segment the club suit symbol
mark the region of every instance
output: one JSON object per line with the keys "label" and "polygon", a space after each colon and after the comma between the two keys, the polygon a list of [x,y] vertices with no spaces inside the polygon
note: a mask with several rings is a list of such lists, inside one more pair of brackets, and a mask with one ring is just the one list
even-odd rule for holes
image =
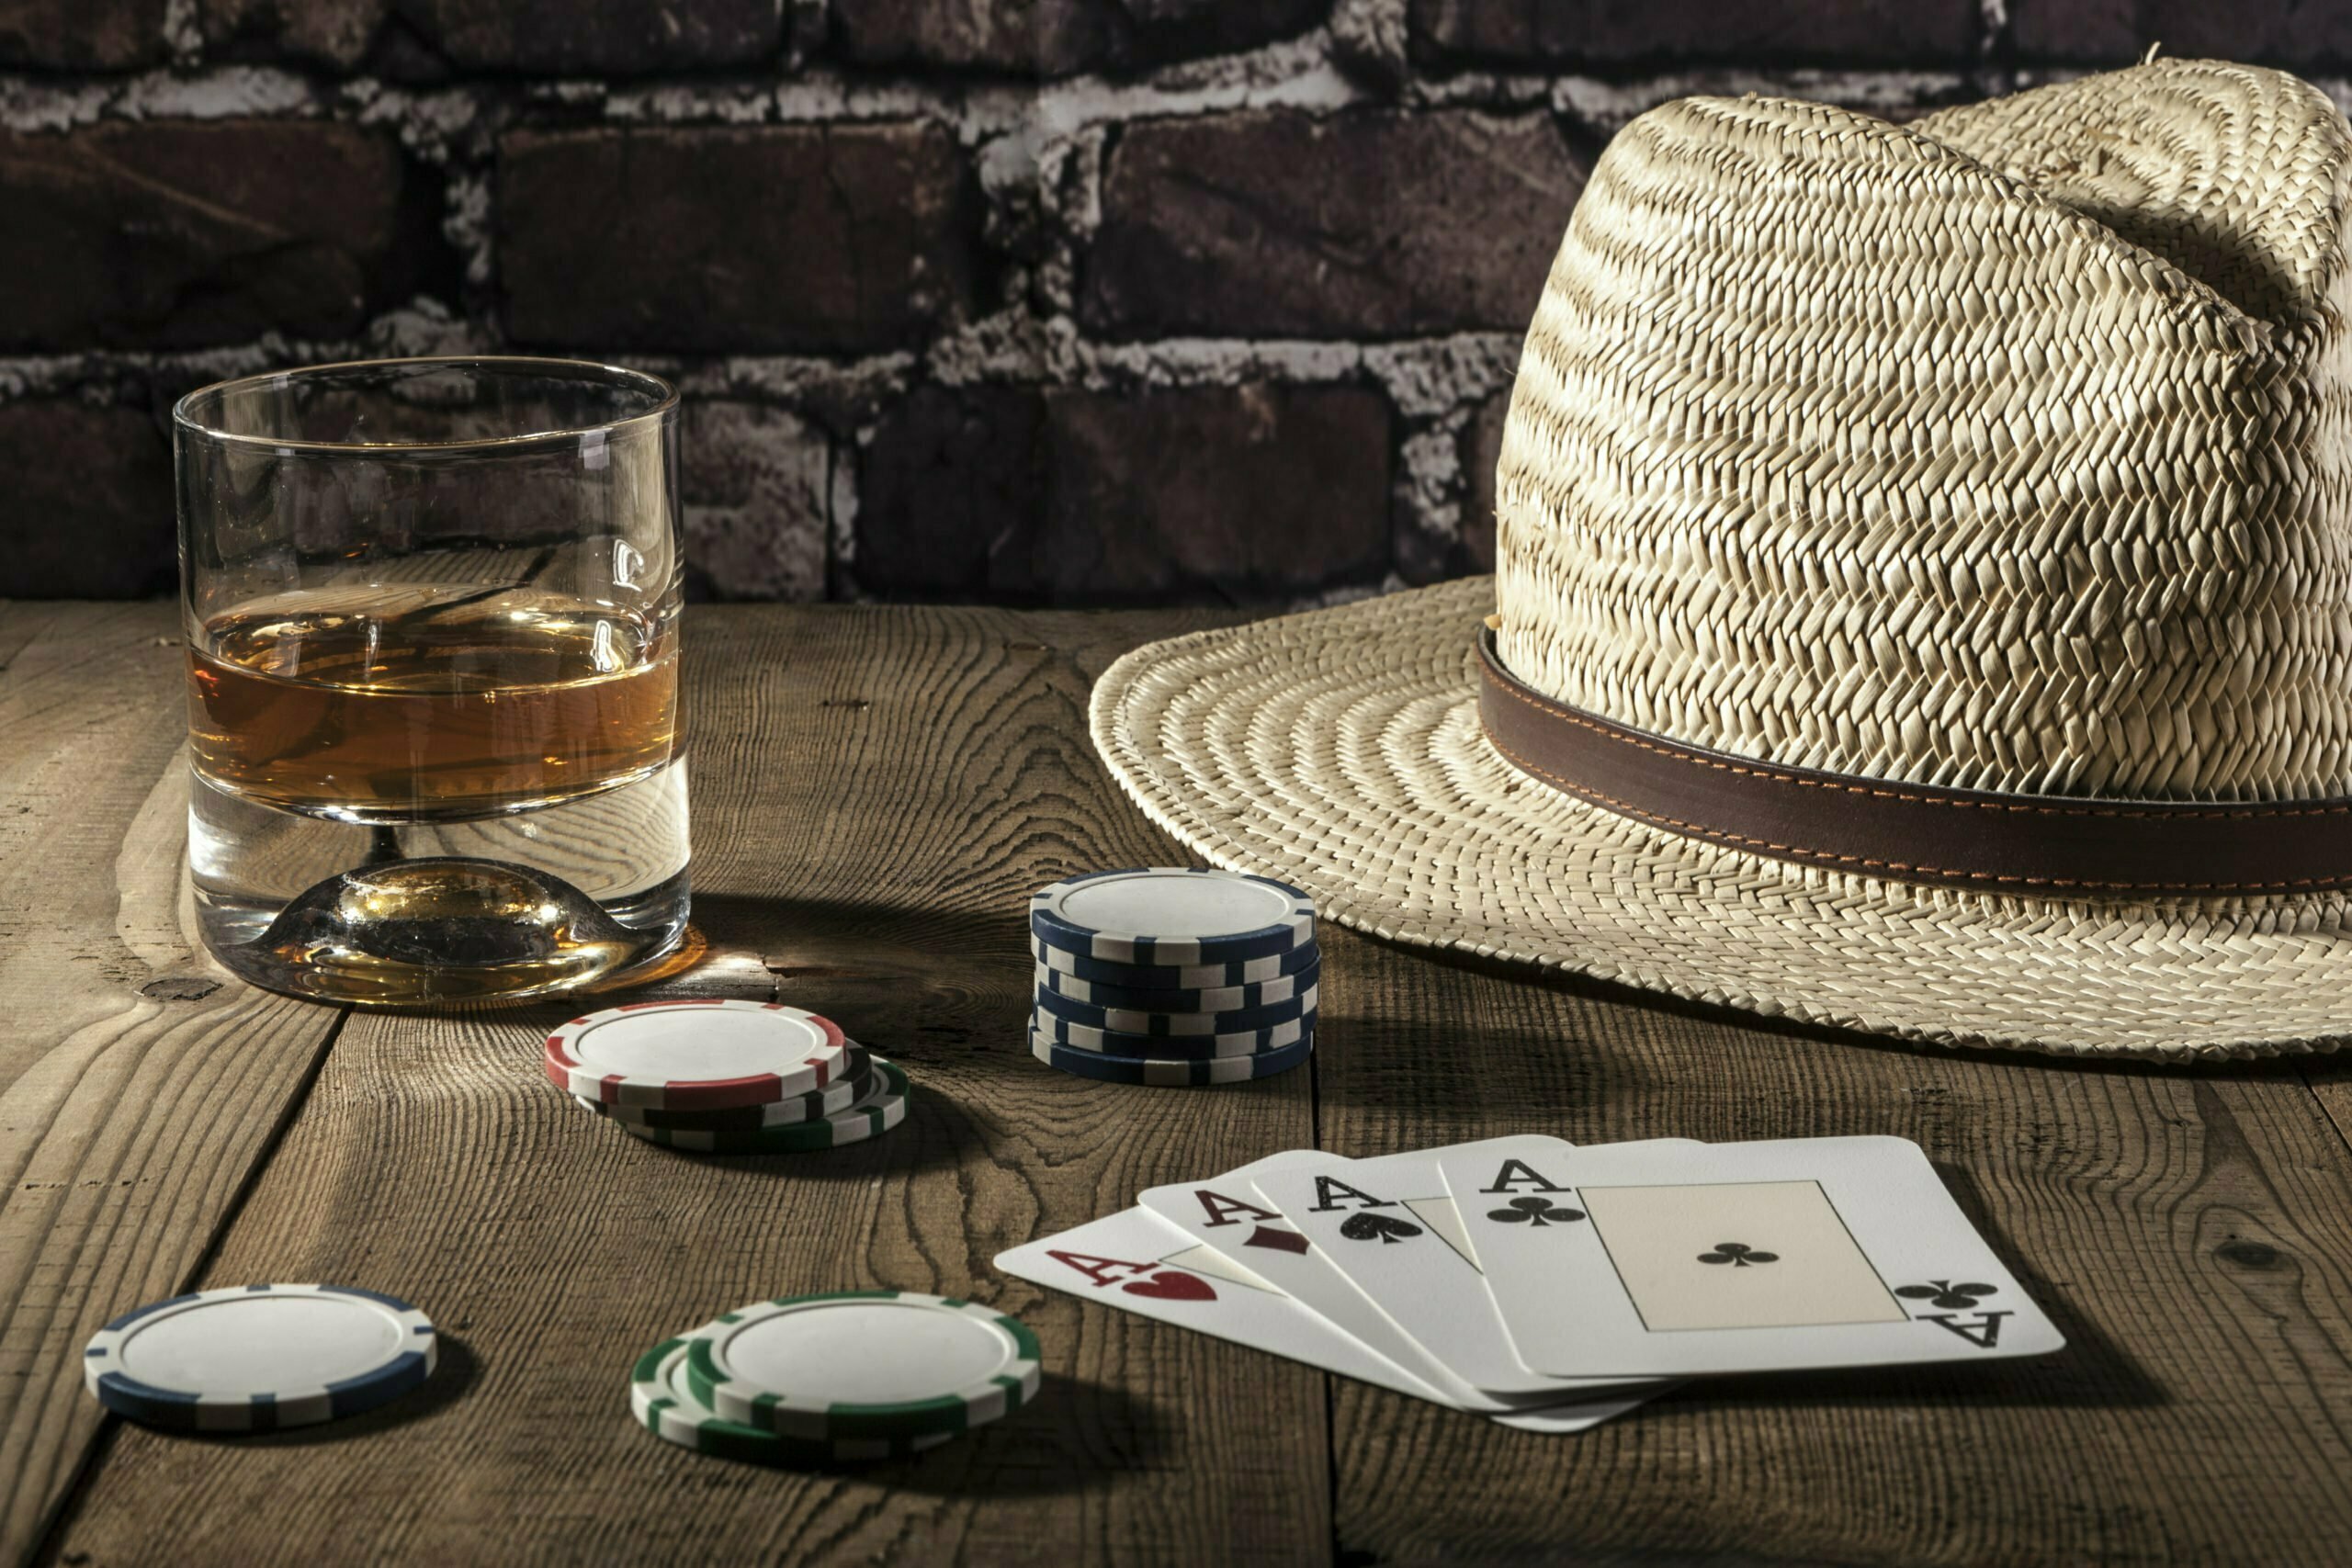
{"label": "club suit symbol", "polygon": [[1716,1243],[1713,1250],[1698,1256],[1697,1260],[1702,1264],[1716,1265],[1727,1264],[1739,1268],[1773,1263],[1779,1261],[1779,1254],[1758,1250],[1747,1244],[1736,1242]]}
{"label": "club suit symbol", "polygon": [[1933,1280],[1927,1283],[1897,1288],[1894,1292],[1899,1297],[1913,1300],[1927,1300],[1933,1307],[1949,1310],[1974,1307],[1980,1299],[1997,1293],[1997,1288],[1989,1284],[1968,1282],[1955,1284],[1948,1280]]}
{"label": "club suit symbol", "polygon": [[1384,1245],[1394,1245],[1423,1234],[1421,1227],[1408,1222],[1382,1215],[1360,1213],[1346,1220],[1339,1229],[1342,1236],[1354,1241],[1378,1240]]}
{"label": "club suit symbol", "polygon": [[1583,1220],[1586,1214],[1580,1210],[1555,1205],[1546,1198],[1531,1195],[1510,1200],[1508,1208],[1489,1211],[1487,1216],[1492,1221],[1504,1224],[1529,1224],[1535,1228]]}

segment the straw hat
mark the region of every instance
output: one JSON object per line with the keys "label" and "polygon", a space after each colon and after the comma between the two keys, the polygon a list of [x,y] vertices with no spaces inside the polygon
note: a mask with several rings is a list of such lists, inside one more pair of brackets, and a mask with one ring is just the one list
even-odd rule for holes
{"label": "straw hat", "polygon": [[1144,647],[1112,666],[1092,694],[1093,739],[1144,810],[1215,862],[1306,886],[1334,919],[1391,939],[1552,966],[1702,1001],[1932,1042],[2090,1055],[2247,1055],[2334,1048],[2352,1029],[2352,287],[2346,264],[2352,128],[2323,95],[2290,75],[2216,62],[2168,60],[1894,125],[1823,105],[1754,97],[1668,103],[1625,128],[1592,171],[1527,333],[1497,476],[1497,575]]}

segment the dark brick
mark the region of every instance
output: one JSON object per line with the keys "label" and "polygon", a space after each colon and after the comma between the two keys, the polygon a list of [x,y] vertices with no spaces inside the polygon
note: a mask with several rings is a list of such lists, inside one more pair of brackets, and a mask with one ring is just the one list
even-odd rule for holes
{"label": "dark brick", "polygon": [[169,57],[163,28],[167,0],[0,0],[0,67],[52,70],[124,70],[161,63]]}
{"label": "dark brick", "polygon": [[1321,20],[1331,0],[834,0],[838,52],[859,64],[973,69],[1027,76],[1058,76],[1083,71],[1117,71],[1151,63],[1246,50],[1295,35]]}
{"label": "dark brick", "polygon": [[113,598],[147,596],[170,592],[176,575],[172,458],[167,442],[156,421],[142,410],[93,407],[71,401],[42,400],[0,405],[0,470],[10,474],[12,523],[0,530],[0,598]]}
{"label": "dark brick", "polygon": [[1480,573],[1494,570],[1496,526],[1496,471],[1511,395],[1508,388],[1484,401],[1462,432],[1458,452],[1466,482],[1460,538],[1464,569]]}
{"label": "dark brick", "polygon": [[[359,68],[379,45],[463,72],[609,76],[763,64],[780,54],[784,40],[783,7],[775,0],[203,0],[202,25],[208,50],[224,58],[289,58],[348,71]],[[418,75],[413,61],[397,74]]]}
{"label": "dark brick", "polygon": [[903,597],[996,599],[1006,594],[1042,598],[1025,547],[1043,518],[1045,397],[1032,389],[990,388],[961,391],[924,384],[888,412],[860,457],[854,575],[870,591]]}
{"label": "dark brick", "polygon": [[1377,581],[1391,561],[1389,408],[1375,392],[1356,389],[1251,385],[1125,393],[921,389],[886,420],[863,457],[855,574],[862,587],[888,596],[1092,604],[1277,602],[1324,587]]}
{"label": "dark brick", "polygon": [[407,298],[434,260],[447,257],[438,237],[438,184],[405,161],[391,133],[318,121],[111,122],[62,135],[0,132],[0,347],[181,346],[247,340],[271,331],[324,339],[350,335],[385,299]]}
{"label": "dark brick", "polygon": [[425,43],[461,71],[613,75],[760,64],[776,57],[784,43],[783,6],[775,0],[395,0],[397,10]]}
{"label": "dark brick", "polygon": [[1467,63],[1663,66],[1697,61],[1788,65],[1870,64],[1963,65],[1974,60],[1983,27],[1978,0],[1747,0],[1730,6],[1717,0],[1409,0],[1409,47],[1418,59]]}
{"label": "dark brick", "polygon": [[2160,40],[2165,56],[2233,60],[2293,69],[2342,69],[2352,65],[2352,6],[2293,0],[2253,0],[2221,6],[2207,0],[2010,0],[2012,36],[2018,57],[2028,62],[2118,67],[2134,62]]}
{"label": "dark brick", "polygon": [[788,411],[734,401],[694,401],[684,409],[681,485],[686,552],[691,575],[706,598],[803,601],[824,598],[829,524],[830,446],[822,432]]}
{"label": "dark brick", "polygon": [[2137,0],[2010,0],[2011,36],[2018,57],[2030,62],[2095,62],[2122,64],[2144,52],[2146,42],[2135,42],[2141,34],[2143,5]]}
{"label": "dark brick", "polygon": [[952,137],[935,125],[599,130],[509,134],[501,143],[497,201],[508,319],[515,338],[597,349],[665,349],[722,353],[801,350],[869,352],[912,345],[971,309],[978,206]]}
{"label": "dark brick", "polygon": [[1398,336],[1481,328],[1524,328],[1585,175],[1556,126],[1541,114],[1508,118],[1449,110],[1409,118],[1379,111],[1317,119],[1295,113],[1251,113],[1131,125],[1113,146],[1104,180],[1102,223],[1085,268],[1080,310],[1087,325],[1112,335]]}
{"label": "dark brick", "polygon": [[357,68],[369,52],[389,11],[390,0],[201,0],[200,26],[207,54],[224,59],[288,59],[347,71]]}

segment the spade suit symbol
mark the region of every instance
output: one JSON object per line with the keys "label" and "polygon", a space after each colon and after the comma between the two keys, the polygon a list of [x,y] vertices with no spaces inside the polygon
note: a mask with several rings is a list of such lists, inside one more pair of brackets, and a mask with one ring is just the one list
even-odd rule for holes
{"label": "spade suit symbol", "polygon": [[1360,1212],[1345,1221],[1340,1228],[1341,1236],[1357,1241],[1379,1240],[1383,1245],[1393,1245],[1423,1234],[1421,1227],[1403,1220]]}

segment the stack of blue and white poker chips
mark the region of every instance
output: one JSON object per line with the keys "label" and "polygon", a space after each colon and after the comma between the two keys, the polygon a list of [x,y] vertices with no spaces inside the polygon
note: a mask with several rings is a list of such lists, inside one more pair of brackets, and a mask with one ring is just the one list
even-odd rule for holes
{"label": "stack of blue and white poker chips", "polygon": [[1271,879],[1209,868],[1146,868],[1097,873],[1053,884],[1030,899],[1030,926],[1036,989],[1030,1040],[1036,1058],[1065,1071],[1107,1081],[1158,1085],[1203,1085],[1268,1077],[1302,1064],[1312,1052],[1320,998],[1320,964],[1313,902],[1300,890]]}

